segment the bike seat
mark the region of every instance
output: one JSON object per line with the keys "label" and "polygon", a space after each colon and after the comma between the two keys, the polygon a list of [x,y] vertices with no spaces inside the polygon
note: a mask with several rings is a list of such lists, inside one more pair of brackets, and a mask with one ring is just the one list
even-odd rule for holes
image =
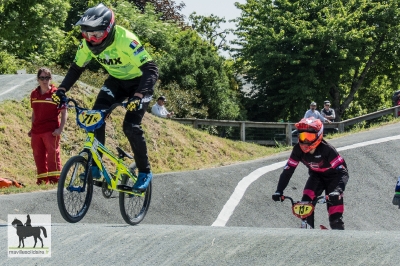
{"label": "bike seat", "polygon": [[119,158],[129,157],[127,158],[131,159],[134,159],[132,155],[129,154],[124,151],[119,147],[115,148],[117,149]]}

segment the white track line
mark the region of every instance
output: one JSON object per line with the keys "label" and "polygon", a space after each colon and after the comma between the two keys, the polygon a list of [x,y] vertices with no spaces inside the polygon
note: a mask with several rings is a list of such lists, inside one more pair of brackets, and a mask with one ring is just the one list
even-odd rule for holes
{"label": "white track line", "polygon": [[[261,176],[271,171],[284,167],[287,161],[282,161],[274,164],[259,168],[252,172],[247,176],[246,176],[239,182],[231,196],[224,206],[217,218],[211,226],[217,226],[224,227],[228,221],[233,213],[236,207],[239,203],[248,187]],[[337,149],[338,151],[342,151],[357,148],[375,144],[400,139],[400,135],[389,137],[359,143],[342,147]]]}

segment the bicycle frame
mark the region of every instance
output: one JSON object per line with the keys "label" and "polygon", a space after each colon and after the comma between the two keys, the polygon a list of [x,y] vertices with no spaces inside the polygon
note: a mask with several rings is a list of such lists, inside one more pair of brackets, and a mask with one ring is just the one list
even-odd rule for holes
{"label": "bicycle frame", "polygon": [[[110,189],[120,192],[125,192],[131,194],[135,194],[140,195],[143,193],[135,193],[131,191],[122,190],[117,188],[118,181],[122,179],[122,175],[126,175],[130,177],[136,183],[136,177],[130,172],[125,164],[123,159],[116,156],[96,139],[93,132],[88,132],[84,146],[84,150],[79,155],[87,154],[88,164],[87,169],[90,169],[91,164],[92,160],[99,169],[108,185]],[[103,160],[100,154],[109,159],[116,167],[116,171],[114,174],[110,174],[103,162]],[[85,178],[89,174],[85,173]]]}
{"label": "bicycle frame", "polygon": [[[118,157],[114,155],[111,151],[98,141],[95,137],[94,131],[105,123],[105,119],[112,111],[114,109],[119,106],[124,106],[124,103],[117,103],[113,105],[107,110],[90,110],[78,107],[76,101],[72,99],[67,100],[74,102],[74,106],[68,106],[68,108],[75,108],[77,124],[87,132],[87,134],[83,150],[78,154],[87,158],[87,164],[83,188],[85,187],[93,161],[103,175],[109,189],[139,196],[143,196],[145,192],[135,192],[122,186],[122,189],[118,188],[118,183],[122,178],[123,174],[127,176],[135,182],[137,177],[130,172],[124,161],[124,156],[120,154],[125,152],[121,151]],[[103,162],[102,156],[109,159],[116,167],[116,172],[112,174],[108,171]],[[131,158],[132,157],[126,154],[125,155]]]}

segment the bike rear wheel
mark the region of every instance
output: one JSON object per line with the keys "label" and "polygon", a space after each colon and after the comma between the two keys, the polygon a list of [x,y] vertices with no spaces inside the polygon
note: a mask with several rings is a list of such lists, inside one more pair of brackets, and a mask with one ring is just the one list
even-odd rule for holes
{"label": "bike rear wheel", "polygon": [[90,172],[84,187],[84,179],[81,174],[85,173],[87,169],[87,160],[82,156],[78,155],[70,158],[63,167],[58,184],[57,199],[59,209],[62,216],[67,222],[74,223],[78,222],[84,217],[88,210],[91,202],[93,191],[93,180]]}
{"label": "bike rear wheel", "polygon": [[[120,211],[122,216],[126,223],[133,225],[139,224],[144,218],[149,208],[151,199],[152,185],[152,182],[151,182],[142,196],[138,196],[131,194],[123,192],[119,192],[119,199]],[[120,184],[125,185],[132,187],[134,184],[131,178],[127,176],[123,176]]]}

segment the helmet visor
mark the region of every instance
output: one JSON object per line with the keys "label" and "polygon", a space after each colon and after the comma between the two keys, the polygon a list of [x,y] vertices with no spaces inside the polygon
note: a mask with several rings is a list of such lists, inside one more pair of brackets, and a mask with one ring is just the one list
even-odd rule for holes
{"label": "helmet visor", "polygon": [[313,132],[301,132],[300,134],[299,132],[298,138],[300,143],[307,143],[311,144],[312,143],[318,138],[318,134]]}

